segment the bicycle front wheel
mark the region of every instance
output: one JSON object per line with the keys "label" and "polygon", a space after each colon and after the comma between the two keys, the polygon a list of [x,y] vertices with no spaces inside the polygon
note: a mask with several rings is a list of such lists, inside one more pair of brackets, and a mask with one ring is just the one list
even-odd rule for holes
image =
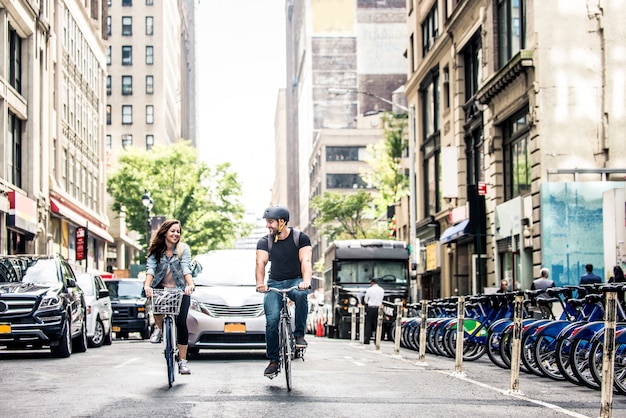
{"label": "bicycle front wheel", "polygon": [[290,325],[287,319],[283,318],[280,323],[281,350],[282,362],[282,367],[285,374],[287,387],[288,391],[291,391],[292,385],[291,364],[292,356],[292,350],[291,341],[293,337],[290,329]]}
{"label": "bicycle front wheel", "polygon": [[173,334],[172,319],[169,315],[164,318],[164,325],[165,347],[165,357],[167,366],[168,382],[170,388],[175,380],[174,359],[174,347],[175,341],[172,334]]}

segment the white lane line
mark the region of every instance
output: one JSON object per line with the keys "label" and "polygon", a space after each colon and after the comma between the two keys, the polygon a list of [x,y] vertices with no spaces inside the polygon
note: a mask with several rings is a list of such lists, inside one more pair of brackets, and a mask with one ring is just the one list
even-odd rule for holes
{"label": "white lane line", "polygon": [[139,360],[141,359],[138,357],[133,357],[135,358],[131,358],[128,360],[113,367],[116,368],[120,368],[125,367],[130,364]]}
{"label": "white lane line", "polygon": [[365,364],[355,360],[352,357],[348,356],[344,356],[344,360],[345,359],[350,362],[358,366],[365,366]]}

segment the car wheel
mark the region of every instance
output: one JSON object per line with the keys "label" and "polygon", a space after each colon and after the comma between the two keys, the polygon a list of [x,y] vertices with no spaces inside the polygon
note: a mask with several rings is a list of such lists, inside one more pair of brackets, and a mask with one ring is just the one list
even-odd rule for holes
{"label": "car wheel", "polygon": [[105,337],[105,333],[104,326],[100,318],[97,318],[94,329],[94,334],[89,340],[89,347],[99,347],[103,345]]}
{"label": "car wheel", "polygon": [[66,358],[70,356],[72,352],[71,335],[70,329],[71,325],[69,321],[66,321],[65,326],[62,337],[58,340],[56,345],[50,347],[51,353],[53,357],[58,358]]}
{"label": "car wheel", "polygon": [[83,352],[87,351],[88,343],[87,338],[86,325],[84,321],[83,322],[81,328],[80,335],[73,339],[72,343],[72,347],[74,352]]}

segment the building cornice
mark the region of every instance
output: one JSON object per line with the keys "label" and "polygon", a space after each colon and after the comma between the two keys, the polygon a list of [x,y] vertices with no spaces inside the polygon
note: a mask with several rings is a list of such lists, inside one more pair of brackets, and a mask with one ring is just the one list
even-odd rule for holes
{"label": "building cornice", "polygon": [[522,74],[528,71],[528,69],[534,67],[533,54],[533,50],[521,50],[518,54],[511,59],[507,64],[486,81],[478,91],[476,97],[479,103],[484,104],[489,104],[502,92]]}

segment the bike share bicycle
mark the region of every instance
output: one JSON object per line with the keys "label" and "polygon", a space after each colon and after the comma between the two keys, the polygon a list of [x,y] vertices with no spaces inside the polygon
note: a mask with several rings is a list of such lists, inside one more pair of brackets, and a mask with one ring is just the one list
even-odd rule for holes
{"label": "bike share bicycle", "polygon": [[284,289],[280,289],[269,287],[267,292],[274,292],[281,295],[281,305],[279,323],[279,356],[278,369],[274,375],[266,376],[272,379],[278,375],[282,369],[284,370],[288,392],[291,391],[292,384],[291,361],[297,358],[301,358],[304,362],[304,354],[307,348],[296,347],[294,332],[291,323],[291,314],[289,308],[289,302],[288,293],[298,288],[298,285]]}
{"label": "bike share bicycle", "polygon": [[178,351],[175,316],[179,314],[182,300],[184,293],[181,289],[175,288],[153,288],[152,303],[153,314],[158,315],[164,315],[163,326],[163,332],[165,339],[165,348],[164,352],[166,361],[169,388],[171,387],[175,379],[175,371],[174,364],[178,356]]}

